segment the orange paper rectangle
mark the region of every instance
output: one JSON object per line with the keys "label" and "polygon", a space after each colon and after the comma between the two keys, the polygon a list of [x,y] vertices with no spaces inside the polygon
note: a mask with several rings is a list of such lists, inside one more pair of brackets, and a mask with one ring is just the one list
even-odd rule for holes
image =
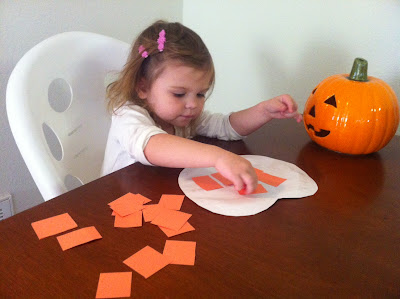
{"label": "orange paper rectangle", "polygon": [[203,189],[207,191],[223,188],[223,186],[221,185],[210,177],[211,176],[197,176],[199,177],[194,177],[192,178],[195,183]]}
{"label": "orange paper rectangle", "polygon": [[194,265],[195,261],[195,256],[196,242],[190,241],[183,241],[167,240],[164,248],[163,255],[167,256],[171,260],[170,264],[187,265]]}
{"label": "orange paper rectangle", "polygon": [[132,276],[132,272],[113,272],[111,273],[100,273],[99,281],[95,298],[118,298],[129,297],[131,296]]}
{"label": "orange paper rectangle", "polygon": [[269,185],[276,187],[278,186],[285,181],[286,181],[286,179],[271,175],[264,172],[260,174],[258,174],[258,180]]}
{"label": "orange paper rectangle", "polygon": [[63,235],[57,237],[57,239],[63,251],[67,250],[76,246],[92,241],[97,239],[101,239],[102,237],[94,226],[83,228],[82,228]]}
{"label": "orange paper rectangle", "polygon": [[251,194],[256,194],[265,193],[269,192],[260,184],[258,184],[256,188]]}
{"label": "orange paper rectangle", "polygon": [[219,181],[226,186],[230,186],[234,184],[229,180],[227,179],[219,173],[212,173],[214,174],[210,174]]}
{"label": "orange paper rectangle", "polygon": [[264,173],[262,170],[255,168],[254,169],[258,177],[258,175],[260,175]]}
{"label": "orange paper rectangle", "polygon": [[[258,184],[256,188],[250,195],[254,194],[267,193],[268,191],[260,184]],[[245,195],[245,188],[244,188],[238,192],[240,193],[238,194]]]}
{"label": "orange paper rectangle", "polygon": [[125,264],[134,270],[147,279],[149,277],[169,264],[170,261],[169,258],[160,253],[151,247],[147,246],[142,249],[131,256],[123,262]]}
{"label": "orange paper rectangle", "polygon": [[34,222],[31,224],[33,228],[39,239],[42,239],[46,237],[55,235],[77,227],[76,223],[68,213],[58,215],[38,221]]}
{"label": "orange paper rectangle", "polygon": [[176,231],[180,230],[187,221],[192,215],[184,212],[166,209],[162,209],[162,211],[150,222],[153,224],[164,227],[169,228]]}

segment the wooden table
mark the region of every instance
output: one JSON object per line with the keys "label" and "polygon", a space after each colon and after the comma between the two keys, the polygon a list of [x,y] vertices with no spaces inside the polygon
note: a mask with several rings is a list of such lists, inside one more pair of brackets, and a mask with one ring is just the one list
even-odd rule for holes
{"label": "wooden table", "polygon": [[[250,217],[229,217],[214,214],[198,206],[186,197],[181,210],[193,214],[190,222],[197,230],[170,238],[174,240],[188,240],[197,242],[195,266],[169,265],[146,280],[133,270],[132,298],[171,298],[253,298],[257,297],[298,298],[327,297],[350,298],[400,298],[400,137],[396,136],[381,152],[365,156],[348,156],[329,151],[311,142],[303,127],[292,120],[274,121],[243,141],[227,142],[204,138],[197,140],[215,144],[239,154],[263,155],[293,163],[308,173],[318,183],[319,189],[315,195],[299,199],[281,199],[266,211]],[[107,203],[128,192],[140,193],[157,202],[162,194],[182,194],[177,181],[181,169],[169,169],[135,164],[0,222],[0,298],[94,298],[100,273],[132,271],[122,261],[147,245],[161,252],[167,238],[157,226],[147,223],[141,228],[115,229]],[[31,226],[32,222],[65,212],[69,213],[80,227],[95,226],[102,235],[102,239],[63,252],[54,236],[39,241]]]}

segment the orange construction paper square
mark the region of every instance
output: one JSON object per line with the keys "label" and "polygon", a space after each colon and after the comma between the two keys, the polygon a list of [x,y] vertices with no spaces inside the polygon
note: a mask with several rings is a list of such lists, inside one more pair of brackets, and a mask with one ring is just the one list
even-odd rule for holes
{"label": "orange construction paper square", "polygon": [[170,261],[169,258],[160,253],[151,247],[147,246],[142,249],[131,256],[123,262],[125,264],[134,270],[147,279],[149,277],[169,264]]}
{"label": "orange construction paper square", "polygon": [[140,194],[136,194],[136,197],[138,201],[142,201],[142,204],[145,204],[151,201],[152,200]]}
{"label": "orange construction paper square", "polygon": [[129,192],[129,193],[126,194],[120,197],[109,203],[107,204],[111,207],[115,204],[119,202],[122,202],[126,200],[135,200],[134,197],[135,199],[135,194]]}
{"label": "orange construction paper square", "polygon": [[269,185],[276,187],[278,186],[285,181],[286,181],[286,179],[271,175],[264,172],[262,174],[258,174],[258,180]]}
{"label": "orange construction paper square", "polygon": [[165,208],[175,210],[180,210],[184,199],[185,195],[179,195],[163,194],[160,199],[159,204]]}
{"label": "orange construction paper square", "polygon": [[137,227],[141,227],[142,225],[142,211],[137,211],[125,216],[121,216],[117,214],[115,216],[114,227],[126,228]]}
{"label": "orange construction paper square", "polygon": [[227,179],[219,173],[217,172],[218,173],[214,173],[210,175],[212,176],[218,180],[226,186],[230,186],[234,184],[229,180]]}
{"label": "orange construction paper square", "polygon": [[207,191],[223,188],[223,186],[221,185],[210,177],[211,176],[199,176],[197,177],[193,177],[192,180],[199,186],[203,189]]}
{"label": "orange construction paper square", "polygon": [[94,226],[83,228],[82,228],[63,235],[57,237],[57,239],[63,251],[67,250],[76,246],[92,241],[97,239],[101,239],[102,237]]}
{"label": "orange construction paper square", "polygon": [[159,226],[159,228],[168,236],[166,237],[170,237],[185,233],[186,232],[193,231],[196,229],[188,222],[186,222],[182,227],[182,228],[177,231],[167,228]]}
{"label": "orange construction paper square", "polygon": [[180,230],[187,221],[192,215],[184,212],[166,209],[162,209],[161,212],[150,222],[153,224],[164,227],[169,228],[176,231]]}
{"label": "orange construction paper square", "polygon": [[164,248],[163,255],[167,256],[171,260],[170,264],[187,265],[194,265],[195,261],[195,256],[196,242],[190,241],[181,241],[167,240]]}
{"label": "orange construction paper square", "polygon": [[154,205],[145,205],[143,211],[142,209],[143,215],[143,217],[145,222],[149,222],[151,221],[161,212],[162,208],[161,206],[157,204],[152,204]]}
{"label": "orange construction paper square", "polygon": [[31,223],[32,226],[39,239],[42,239],[46,237],[55,235],[77,227],[76,223],[68,213],[58,215]]}
{"label": "orange construction paper square", "polygon": [[119,201],[112,204],[114,205],[110,206],[118,215],[122,216],[126,216],[135,212],[143,210],[144,207],[143,204],[142,204],[137,201],[127,200],[123,200],[125,201]]}
{"label": "orange construction paper square", "polygon": [[95,298],[113,298],[130,297],[131,295],[132,276],[132,272],[114,272],[112,273],[100,273],[99,281]]}
{"label": "orange construction paper square", "polygon": [[135,212],[143,209],[143,202],[145,201],[145,197],[141,195],[137,194],[128,193],[109,203],[109,205],[115,212],[121,216],[126,216]]}

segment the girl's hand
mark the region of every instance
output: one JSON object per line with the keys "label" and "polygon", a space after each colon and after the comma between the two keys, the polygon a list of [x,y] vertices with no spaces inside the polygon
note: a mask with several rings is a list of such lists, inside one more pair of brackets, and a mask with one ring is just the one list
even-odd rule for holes
{"label": "girl's hand", "polygon": [[278,96],[266,101],[262,102],[264,110],[271,119],[274,118],[280,119],[289,118],[294,118],[297,122],[301,122],[302,116],[297,110],[298,108],[296,103],[291,96],[286,94],[287,95],[282,95]]}
{"label": "girl's hand", "polygon": [[230,152],[226,152],[218,158],[216,162],[215,167],[219,173],[228,179],[233,183],[235,188],[238,192],[244,189],[245,190],[244,194],[250,194],[256,189],[258,182],[257,176],[253,167],[249,161],[237,155]]}

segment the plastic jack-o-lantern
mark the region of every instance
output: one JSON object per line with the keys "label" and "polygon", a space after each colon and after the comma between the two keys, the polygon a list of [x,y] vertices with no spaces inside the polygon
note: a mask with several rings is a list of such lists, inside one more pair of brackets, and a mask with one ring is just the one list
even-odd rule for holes
{"label": "plastic jack-o-lantern", "polygon": [[311,139],[320,145],[331,150],[348,154],[367,154],[378,151],[386,145],[395,134],[399,123],[399,107],[397,98],[391,87],[380,79],[367,75],[368,62],[361,58],[356,58],[350,74],[340,74],[329,77],[319,83],[307,100],[303,114],[304,124]]}

